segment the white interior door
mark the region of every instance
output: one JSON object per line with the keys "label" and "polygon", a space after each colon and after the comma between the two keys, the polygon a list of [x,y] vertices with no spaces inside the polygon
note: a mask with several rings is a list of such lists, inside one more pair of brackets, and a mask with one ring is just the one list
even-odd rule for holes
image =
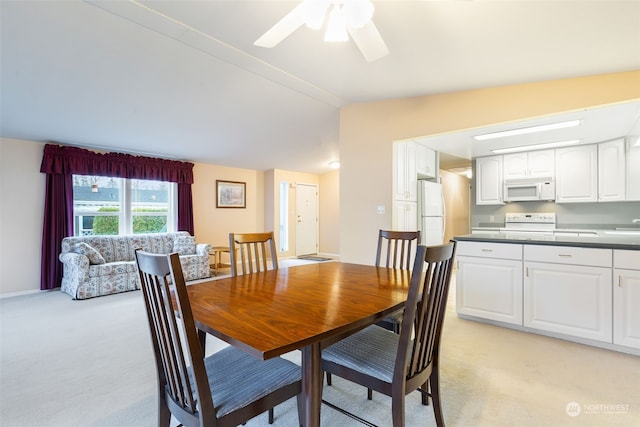
{"label": "white interior door", "polygon": [[317,253],[318,243],[318,197],[317,186],[305,184],[297,184],[296,189],[296,254],[297,256]]}

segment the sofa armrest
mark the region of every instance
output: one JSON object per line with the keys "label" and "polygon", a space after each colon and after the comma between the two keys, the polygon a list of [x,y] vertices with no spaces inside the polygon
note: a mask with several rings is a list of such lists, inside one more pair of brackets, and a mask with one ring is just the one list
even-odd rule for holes
{"label": "sofa armrest", "polygon": [[63,264],[63,274],[61,286],[62,290],[63,291],[73,296],[74,300],[77,296],[77,291],[80,286],[89,280],[89,267],[90,263],[87,256],[71,252],[64,252],[59,255],[59,259]]}
{"label": "sofa armrest", "polygon": [[75,268],[82,270],[88,270],[89,266],[89,260],[87,256],[83,255],[73,252],[64,252],[59,255],[59,260],[63,263],[64,267]]}
{"label": "sofa armrest", "polygon": [[209,256],[209,252],[211,248],[211,245],[206,243],[199,243],[197,244],[196,245],[196,255],[201,255],[199,256],[205,255]]}

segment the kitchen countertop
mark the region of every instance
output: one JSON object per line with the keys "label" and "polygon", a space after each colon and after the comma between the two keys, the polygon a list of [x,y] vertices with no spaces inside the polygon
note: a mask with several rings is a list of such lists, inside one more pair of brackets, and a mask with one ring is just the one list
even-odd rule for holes
{"label": "kitchen countertop", "polygon": [[540,245],[584,247],[615,249],[640,250],[640,232],[634,235],[626,234],[603,234],[599,236],[567,236],[540,234],[523,235],[515,233],[499,233],[471,234],[456,236],[453,239],[457,241],[471,241],[501,243],[533,244]]}

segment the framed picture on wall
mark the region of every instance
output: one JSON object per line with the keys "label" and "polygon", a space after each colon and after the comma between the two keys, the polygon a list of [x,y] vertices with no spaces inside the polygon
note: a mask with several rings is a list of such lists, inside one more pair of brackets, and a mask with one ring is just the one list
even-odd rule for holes
{"label": "framed picture on wall", "polygon": [[216,208],[246,208],[246,194],[245,196],[246,183],[243,182],[216,180]]}

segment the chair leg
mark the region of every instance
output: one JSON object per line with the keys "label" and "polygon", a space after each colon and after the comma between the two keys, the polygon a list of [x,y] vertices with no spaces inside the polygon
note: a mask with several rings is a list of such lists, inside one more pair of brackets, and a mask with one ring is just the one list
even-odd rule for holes
{"label": "chair leg", "polygon": [[302,418],[304,407],[304,401],[302,393],[299,393],[297,396],[298,417],[299,421],[299,427],[303,427],[303,418]]}
{"label": "chair leg", "polygon": [[419,390],[422,396],[422,404],[426,406],[430,405],[429,404],[429,383],[427,380],[419,389]]}
{"label": "chair leg", "polygon": [[393,427],[405,427],[405,402],[404,395],[396,395],[392,396],[392,419]]}
{"label": "chair leg", "polygon": [[274,408],[270,408],[268,412],[268,422],[269,424],[273,424],[274,420]]}
{"label": "chair leg", "polygon": [[331,386],[332,384],[332,378],[331,373],[327,372],[326,375],[326,377],[327,385]]}
{"label": "chair leg", "polygon": [[429,384],[430,386],[436,423],[437,427],[444,427],[445,425],[441,404],[440,396],[439,391],[439,376],[438,369],[437,365],[434,367],[429,380]]}
{"label": "chair leg", "polygon": [[369,388],[367,390],[367,398],[368,400],[372,400],[372,390],[373,389]]}

